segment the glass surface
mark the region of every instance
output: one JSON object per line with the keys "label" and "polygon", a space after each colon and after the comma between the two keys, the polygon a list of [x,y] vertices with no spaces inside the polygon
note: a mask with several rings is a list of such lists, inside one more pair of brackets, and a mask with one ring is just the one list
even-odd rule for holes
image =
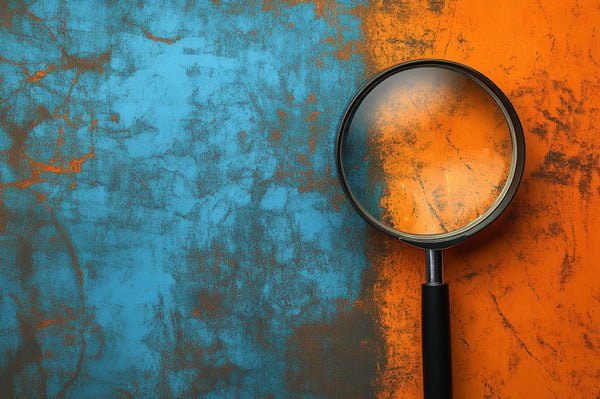
{"label": "glass surface", "polygon": [[342,164],[350,190],[367,213],[380,222],[400,232],[420,235],[442,234],[462,228],[482,215],[498,198],[509,178],[512,160],[512,142],[509,127],[500,108],[485,90],[466,76],[445,68],[423,67],[402,71],[383,80],[363,99],[349,123],[341,144]]}

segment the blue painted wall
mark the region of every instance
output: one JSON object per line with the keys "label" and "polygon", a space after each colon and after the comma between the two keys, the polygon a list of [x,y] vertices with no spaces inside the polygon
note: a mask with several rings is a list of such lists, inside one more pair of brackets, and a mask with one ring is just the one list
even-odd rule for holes
{"label": "blue painted wall", "polygon": [[7,1],[0,5],[0,215],[0,390],[4,397],[61,397],[84,398],[119,397],[343,397],[358,392],[368,396],[379,356],[377,332],[370,315],[352,304],[364,294],[360,282],[367,263],[364,253],[365,226],[349,208],[336,181],[333,159],[333,141],[340,114],[363,78],[364,64],[357,52],[343,50],[361,41],[359,1],[350,0],[323,7],[310,3],[287,4],[268,2],[27,2]]}

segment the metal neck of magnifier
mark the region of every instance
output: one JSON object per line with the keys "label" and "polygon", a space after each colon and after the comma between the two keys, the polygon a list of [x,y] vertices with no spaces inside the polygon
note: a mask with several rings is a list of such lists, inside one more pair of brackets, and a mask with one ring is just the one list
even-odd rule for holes
{"label": "metal neck of magnifier", "polygon": [[443,283],[442,251],[434,249],[428,249],[426,253],[426,285],[431,286],[442,285]]}

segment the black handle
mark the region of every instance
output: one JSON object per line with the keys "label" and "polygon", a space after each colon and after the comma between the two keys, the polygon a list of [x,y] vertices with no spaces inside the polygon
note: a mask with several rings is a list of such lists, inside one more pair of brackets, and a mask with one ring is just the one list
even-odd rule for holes
{"label": "black handle", "polygon": [[451,356],[449,310],[449,295],[448,284],[429,285],[425,284],[422,287],[422,343],[424,399],[452,399],[451,369]]}

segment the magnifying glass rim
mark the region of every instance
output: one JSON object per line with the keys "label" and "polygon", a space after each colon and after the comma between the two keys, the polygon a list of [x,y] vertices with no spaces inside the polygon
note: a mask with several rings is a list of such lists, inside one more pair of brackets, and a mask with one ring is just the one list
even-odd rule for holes
{"label": "magnifying glass rim", "polygon": [[[525,142],[522,126],[515,110],[505,94],[488,78],[481,73],[465,65],[452,61],[437,59],[422,59],[398,64],[380,73],[361,87],[344,112],[337,134],[335,146],[336,165],[340,182],[345,194],[356,211],[370,224],[377,229],[412,245],[427,249],[441,249],[450,247],[463,241],[487,227],[506,209],[516,192],[521,180],[525,163]],[[510,172],[502,191],[492,205],[487,208],[485,212],[466,225],[453,231],[436,234],[413,234],[394,229],[384,224],[371,215],[360,203],[355,196],[349,186],[343,166],[342,155],[342,146],[344,138],[350,127],[352,119],[362,102],[373,89],[386,79],[406,70],[426,67],[447,69],[458,73],[466,77],[484,89],[491,97],[502,112],[510,131],[512,144],[512,159]]]}

